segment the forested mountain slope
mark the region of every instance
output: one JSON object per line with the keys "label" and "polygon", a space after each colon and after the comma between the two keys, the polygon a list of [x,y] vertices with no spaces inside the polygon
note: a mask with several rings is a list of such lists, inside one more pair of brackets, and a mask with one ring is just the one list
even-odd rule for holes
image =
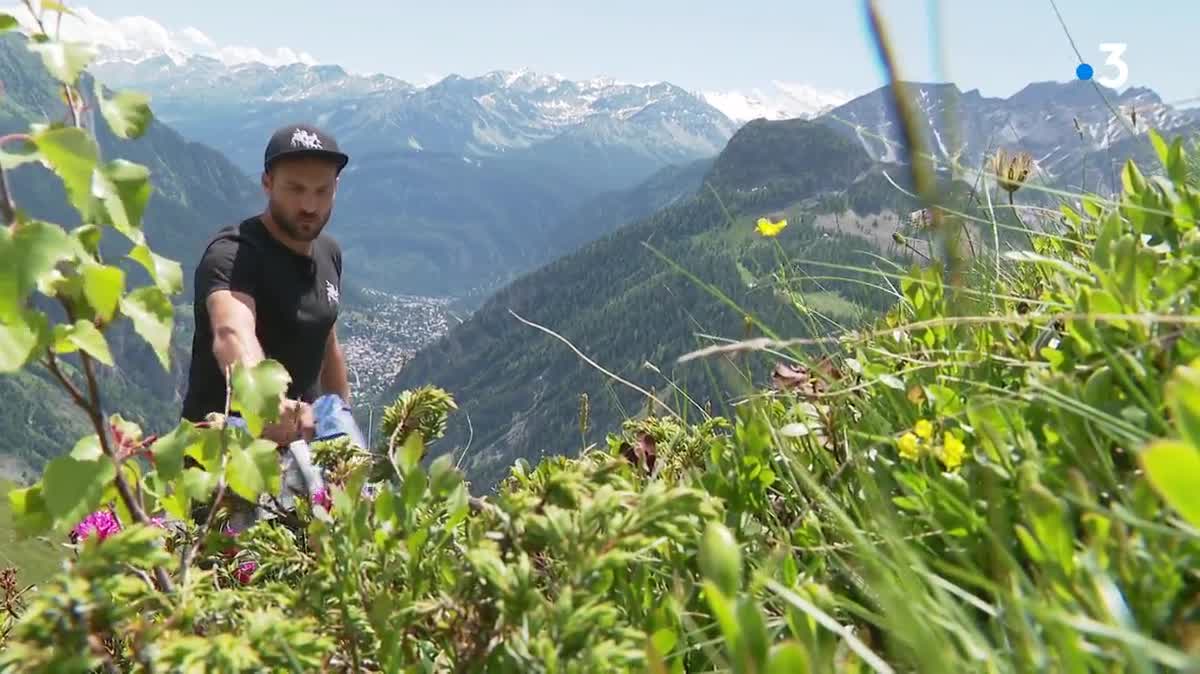
{"label": "forested mountain slope", "polygon": [[[698,414],[698,409],[672,390],[671,379],[700,407],[725,408],[731,392],[745,383],[733,368],[710,370],[705,363],[674,367],[673,360],[691,349],[709,344],[696,333],[733,337],[761,333],[761,326],[746,330],[747,314],[787,336],[821,333],[836,324],[854,324],[865,307],[884,307],[885,295],[862,284],[800,281],[802,275],[823,273],[800,264],[789,281],[773,277],[782,252],[794,260],[819,260],[870,266],[879,248],[867,238],[873,234],[818,226],[819,195],[838,191],[868,176],[873,163],[861,148],[819,124],[800,120],[770,122],[759,120],[739,130],[705,176],[705,186],[679,202],[616,231],[524,277],[495,295],[470,319],[418,354],[402,371],[391,393],[429,383],[449,389],[462,405],[438,451],[467,448],[464,465],[480,490],[501,477],[515,458],[573,452],[637,410],[640,394],[611,381],[555,338],[519,321],[513,314],[556,332],[597,363],[645,389],[652,389],[680,413]],[[789,226],[775,239],[764,238],[754,233],[757,218],[788,218]],[[674,265],[714,288],[742,308],[737,310],[680,272]],[[588,395],[588,429],[582,438],[579,417],[581,393]],[[758,377],[764,376],[766,361],[743,359],[731,365],[736,369],[752,364]],[[796,309],[796,303],[806,303],[811,313]]]}

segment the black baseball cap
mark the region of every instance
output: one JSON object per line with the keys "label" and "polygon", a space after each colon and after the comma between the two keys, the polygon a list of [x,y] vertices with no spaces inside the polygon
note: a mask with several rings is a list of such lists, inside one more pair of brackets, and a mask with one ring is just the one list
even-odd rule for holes
{"label": "black baseball cap", "polygon": [[325,157],[337,164],[339,174],[349,161],[349,156],[340,151],[335,138],[323,130],[309,124],[292,124],[277,129],[272,135],[267,145],[264,155],[264,169],[269,170],[272,164],[280,158],[298,156],[314,156]]}

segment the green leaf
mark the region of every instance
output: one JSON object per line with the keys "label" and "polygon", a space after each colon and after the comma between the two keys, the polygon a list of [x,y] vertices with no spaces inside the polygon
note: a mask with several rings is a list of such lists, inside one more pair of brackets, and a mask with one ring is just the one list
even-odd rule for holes
{"label": "green leaf", "polygon": [[144,235],[141,230],[141,219],[152,192],[152,187],[149,180],[149,170],[145,166],[120,159],[107,163],[97,174],[94,187],[96,195],[103,203],[112,225],[125,236],[138,245],[144,244]]}
{"label": "green leaf", "polygon": [[42,344],[48,341],[50,331],[48,320],[43,313],[33,310],[28,310],[8,320],[0,319],[0,373],[10,373],[18,371],[28,363]]}
{"label": "green leaf", "polygon": [[182,482],[183,490],[189,499],[206,503],[218,486],[218,476],[208,471],[193,467],[184,470]]}
{"label": "green leaf", "polygon": [[30,487],[21,489],[13,489],[8,492],[9,504],[17,530],[26,537],[46,532],[52,527],[53,521],[48,511],[41,484],[37,484]]}
{"label": "green leaf", "polygon": [[439,497],[454,487],[459,481],[459,474],[454,466],[451,454],[444,454],[432,462],[430,469],[430,489],[433,495]]}
{"label": "green leaf", "polygon": [[766,674],[807,674],[811,671],[810,660],[807,652],[801,644],[795,641],[789,641],[774,645],[767,660]]}
{"label": "green leaf", "polygon": [[707,524],[699,552],[699,560],[700,568],[704,576],[711,581],[727,596],[733,596],[741,585],[741,550],[729,529],[719,522],[711,521]]}
{"label": "green leaf", "polygon": [[121,91],[111,98],[105,97],[103,87],[99,80],[95,80],[94,89],[95,98],[99,101],[100,111],[115,135],[126,140],[135,139],[143,135],[153,118],[149,105],[149,95],[136,91]]}
{"label": "green leaf", "polygon": [[1135,194],[1140,194],[1146,189],[1146,181],[1143,175],[1132,159],[1128,159],[1122,171],[1122,183],[1126,193]]}
{"label": "green leaf", "polygon": [[13,29],[19,27],[19,23],[12,15],[5,13],[0,13],[0,32],[8,31]]}
{"label": "green leaf", "polygon": [[9,142],[6,146],[0,149],[0,166],[5,170],[11,170],[25,164],[41,161],[42,157],[35,143],[30,140],[18,139]]}
{"label": "green leaf", "polygon": [[1165,396],[1171,409],[1173,419],[1183,439],[1195,447],[1200,447],[1200,369],[1188,366],[1180,366],[1174,372],[1166,387]]}
{"label": "green leaf", "polygon": [[1166,165],[1168,176],[1172,182],[1179,184],[1184,184],[1187,180],[1187,166],[1183,159],[1182,144],[1182,137],[1177,137],[1172,144],[1169,150]]}
{"label": "green leaf", "polygon": [[1160,440],[1142,450],[1138,457],[1147,479],[1161,498],[1194,527],[1200,527],[1200,451],[1194,446],[1173,440]]}
{"label": "green leaf", "polygon": [[89,304],[100,319],[110,323],[117,308],[125,286],[124,270],[110,265],[88,264],[82,271],[84,293]]}
{"label": "green leaf", "polygon": [[1167,145],[1159,133],[1154,129],[1150,129],[1147,134],[1151,141],[1152,145],[1164,168],[1169,168],[1169,162],[1168,158],[1169,152]]}
{"label": "green leaf", "polygon": [[169,352],[173,318],[173,306],[159,287],[146,286],[137,289],[120,299],[120,311],[131,320],[137,333],[150,344],[164,369],[170,370]]}
{"label": "green leaf", "polygon": [[138,244],[127,256],[140,263],[147,271],[158,287],[170,296],[182,292],[183,284],[182,266],[178,262],[156,254],[143,244]]}
{"label": "green leaf", "polygon": [[72,525],[99,507],[103,493],[116,474],[116,468],[107,456],[94,461],[82,461],[71,456],[61,456],[51,461],[45,468],[42,483],[44,497],[48,512],[56,522],[66,522]]}
{"label": "green leaf", "polygon": [[66,84],[75,84],[80,74],[98,53],[97,49],[92,43],[63,41],[49,41],[47,42],[30,42],[27,46],[29,50],[41,55],[44,64],[48,71],[59,81]]}
{"label": "green leaf", "polygon": [[426,474],[417,468],[406,472],[402,489],[402,494],[405,507],[407,512],[412,512],[420,502],[425,493],[428,482]]}
{"label": "green leaf", "polygon": [[196,433],[193,426],[190,422],[184,421],[168,434],[159,437],[149,448],[157,471],[164,480],[173,480],[179,476],[183,469],[183,462],[186,451],[189,447],[202,443],[203,438]]}
{"label": "green leaf", "polygon": [[738,653],[742,639],[741,631],[733,609],[730,605],[730,598],[711,580],[704,580],[702,586],[713,616],[716,620],[726,641],[726,647],[730,653]]}
{"label": "green leaf", "polygon": [[752,672],[758,672],[763,670],[766,660],[770,641],[765,620],[761,611],[751,596],[743,595],[737,599],[735,612],[741,629],[742,637],[741,645],[743,650],[745,667],[743,671]]}
{"label": "green leaf", "polygon": [[79,319],[73,325],[67,326],[62,324],[55,326],[55,340],[54,349],[56,353],[70,353],[77,350],[81,350],[105,365],[112,367],[114,363],[108,344],[103,334],[89,321]]}
{"label": "green leaf", "polygon": [[82,129],[71,127],[48,128],[32,137],[40,153],[63,182],[72,205],[82,214],[90,213],[92,193],[92,178],[99,154],[97,145],[93,138]]}
{"label": "green leaf", "polygon": [[1172,205],[1172,217],[1178,230],[1185,231],[1195,227],[1200,216],[1200,210],[1197,206],[1200,199],[1195,199],[1189,194],[1185,193],[1181,198],[1175,201]]}
{"label": "green leaf", "polygon": [[409,474],[417,467],[424,452],[424,444],[419,432],[412,432],[408,436],[398,452],[398,465],[405,475]]}
{"label": "green leaf", "polygon": [[249,368],[240,363],[235,365],[232,375],[232,398],[230,407],[239,411],[245,420],[252,436],[256,437],[261,434],[264,424],[273,423],[279,419],[279,409],[281,400],[292,378],[278,361],[266,359]]}
{"label": "green leaf", "polygon": [[171,516],[183,520],[190,517],[192,506],[192,500],[186,490],[180,486],[175,486],[171,488],[170,493],[160,493],[159,498],[163,508]]}
{"label": "green leaf", "polygon": [[31,221],[14,230],[10,228],[0,228],[0,269],[6,270],[0,276],[0,318],[15,316],[23,310],[27,298],[40,282],[55,272],[56,265],[73,257],[75,249],[71,239],[60,226],[39,221]]}
{"label": "green leaf", "polygon": [[225,476],[227,484],[238,495],[252,502],[257,502],[260,494],[267,493],[277,493],[280,489],[281,477],[275,443],[265,440],[255,440],[248,448],[231,448],[229,460],[226,465]]}
{"label": "green leaf", "polygon": [[664,657],[670,654],[678,642],[678,637],[675,631],[670,628],[661,628],[653,633],[650,638],[652,643],[659,654]]}
{"label": "green leaf", "polygon": [[94,224],[85,224],[72,229],[70,233],[71,238],[75,239],[84,251],[93,256],[99,256],[99,247],[103,232],[100,227]]}
{"label": "green leaf", "polygon": [[73,448],[69,455],[74,458],[81,461],[97,461],[103,454],[98,434],[93,433],[80,439]]}
{"label": "green leaf", "polygon": [[448,530],[452,529],[457,526],[465,520],[469,513],[469,498],[465,483],[459,482],[447,498],[445,507],[448,515],[445,527]]}

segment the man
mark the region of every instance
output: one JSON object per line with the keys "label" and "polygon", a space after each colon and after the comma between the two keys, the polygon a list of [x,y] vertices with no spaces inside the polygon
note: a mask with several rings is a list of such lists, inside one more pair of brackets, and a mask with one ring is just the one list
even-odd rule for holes
{"label": "man", "polygon": [[349,404],[350,394],[344,357],[334,330],[339,308],[342,267],[340,246],[323,231],[331,215],[339,176],[349,160],[331,135],[310,125],[298,124],[277,129],[266,146],[261,182],[268,202],[264,211],[237,224],[224,227],[211,238],[195,271],[194,334],[188,385],[181,416],[198,423],[210,412],[224,412],[226,401],[226,374],[236,362],[251,366],[266,358],[279,360],[292,379],[281,405],[279,421],[264,428],[263,437],[284,446],[298,439],[311,440],[313,429],[312,401],[324,393],[336,393]]}

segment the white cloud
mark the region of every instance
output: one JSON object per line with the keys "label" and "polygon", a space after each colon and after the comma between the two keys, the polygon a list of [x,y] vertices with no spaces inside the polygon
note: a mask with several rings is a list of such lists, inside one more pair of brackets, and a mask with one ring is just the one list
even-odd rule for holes
{"label": "white cloud", "polygon": [[[101,17],[85,7],[71,9],[77,16],[62,16],[60,27],[62,39],[90,42],[108,51],[133,59],[165,54],[178,61],[194,56],[204,56],[220,60],[229,65],[251,62],[259,62],[274,66],[295,63],[314,65],[318,62],[311,54],[286,47],[265,51],[255,47],[231,45],[219,45],[197,28],[189,26],[177,31],[172,31],[156,21],[144,16],[128,16],[111,20]],[[35,25],[33,17],[22,4],[4,9],[28,29]],[[46,12],[47,28],[53,33],[58,16]]]}

